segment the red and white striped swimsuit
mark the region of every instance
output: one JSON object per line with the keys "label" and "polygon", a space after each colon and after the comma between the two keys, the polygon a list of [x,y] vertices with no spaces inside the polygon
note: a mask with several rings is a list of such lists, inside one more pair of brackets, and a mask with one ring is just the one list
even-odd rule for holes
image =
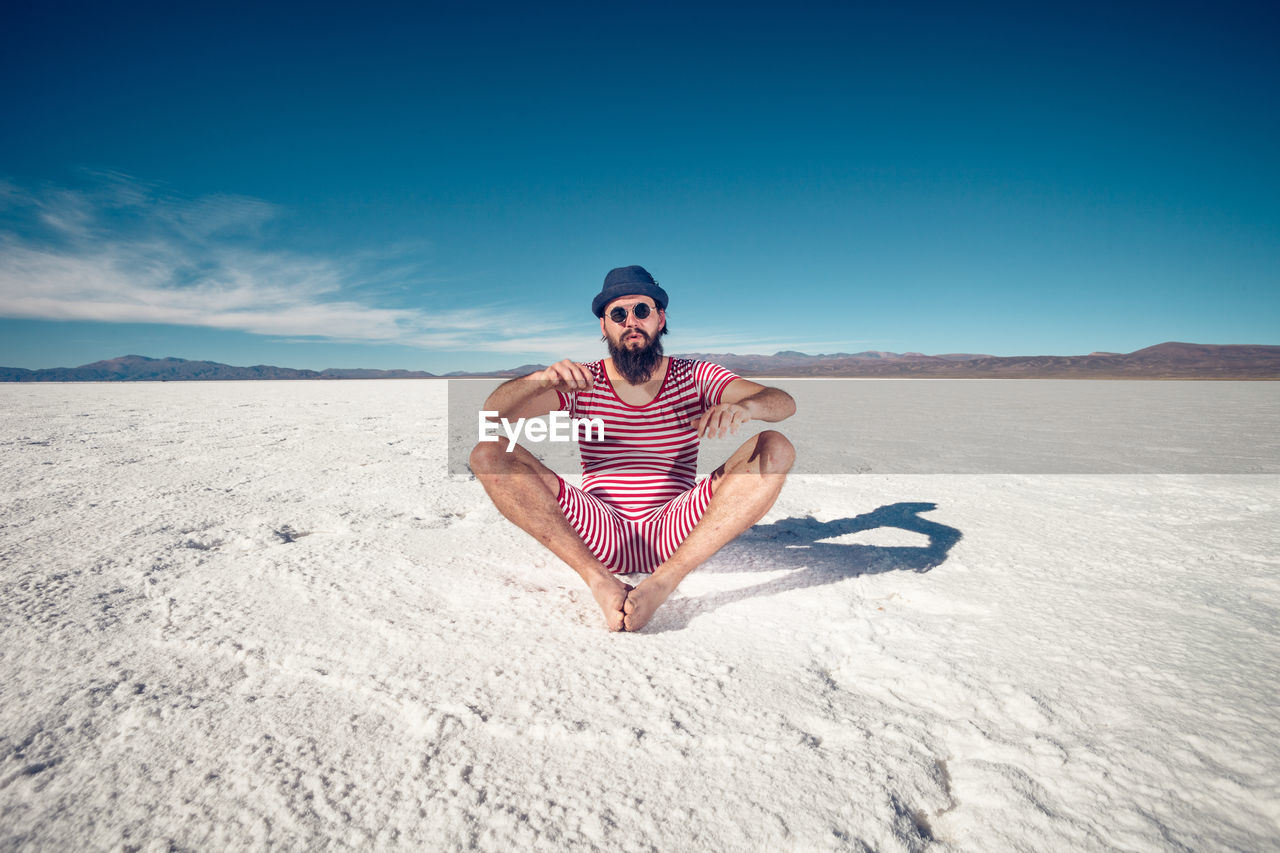
{"label": "red and white striped swimsuit", "polygon": [[595,384],[588,392],[559,393],[560,409],[567,410],[571,418],[600,418],[603,422],[603,441],[579,441],[583,474],[582,489],[560,480],[559,505],[594,555],[614,573],[649,573],[670,556],[698,522],[711,498],[710,477],[695,483],[699,438],[689,422],[720,401],[725,387],[739,376],[711,362],[671,358],[661,388],[651,403],[636,407],[620,399],[607,375],[603,359],[588,366]]}

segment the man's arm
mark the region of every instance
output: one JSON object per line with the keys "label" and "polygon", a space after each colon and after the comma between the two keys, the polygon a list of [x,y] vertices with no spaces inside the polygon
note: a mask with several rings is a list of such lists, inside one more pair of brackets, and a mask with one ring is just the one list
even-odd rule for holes
{"label": "man's arm", "polygon": [[567,392],[589,390],[593,384],[591,374],[584,365],[568,360],[563,360],[543,370],[505,382],[492,392],[486,400],[484,406],[485,411],[498,411],[498,417],[511,421],[521,418],[540,417],[560,408],[556,391]]}
{"label": "man's arm", "polygon": [[740,378],[728,383],[721,397],[721,404],[737,404],[743,406],[751,419],[769,422],[777,422],[792,416],[796,410],[795,402],[791,395],[781,389],[763,385]]}
{"label": "man's arm", "polygon": [[796,410],[795,400],[783,390],[739,378],[729,383],[721,394],[721,403],[708,409],[701,417],[694,419],[692,424],[700,436],[717,438],[736,433],[740,425],[750,420],[777,422],[792,416]]}

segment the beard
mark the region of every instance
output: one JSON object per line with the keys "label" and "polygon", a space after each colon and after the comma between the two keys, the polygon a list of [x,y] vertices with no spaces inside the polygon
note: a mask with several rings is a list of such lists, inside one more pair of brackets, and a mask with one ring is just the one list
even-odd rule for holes
{"label": "beard", "polygon": [[634,329],[645,338],[644,344],[633,348],[626,347],[620,341],[616,342],[611,338],[606,339],[609,353],[618,372],[632,385],[639,385],[648,382],[661,362],[663,355],[662,343],[656,338],[649,338],[645,332]]}

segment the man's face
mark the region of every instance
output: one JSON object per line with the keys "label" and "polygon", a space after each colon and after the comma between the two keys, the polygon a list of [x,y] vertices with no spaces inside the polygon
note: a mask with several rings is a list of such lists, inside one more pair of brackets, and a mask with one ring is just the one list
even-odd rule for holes
{"label": "man's face", "polygon": [[[636,350],[650,346],[656,339],[665,322],[665,312],[658,308],[651,297],[637,295],[621,297],[611,302],[605,307],[604,316],[601,320],[603,334],[617,349]],[[647,318],[640,319],[635,316],[635,307],[639,304],[644,304],[650,309]],[[625,316],[620,323],[613,318],[614,313],[625,309]]]}

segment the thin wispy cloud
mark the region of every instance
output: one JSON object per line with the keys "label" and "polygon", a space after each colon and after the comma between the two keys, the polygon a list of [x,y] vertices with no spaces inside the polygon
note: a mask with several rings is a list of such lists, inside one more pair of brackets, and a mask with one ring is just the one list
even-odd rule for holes
{"label": "thin wispy cloud", "polygon": [[102,174],[89,191],[54,187],[31,189],[0,182],[0,315],[15,318],[185,325],[232,330],[285,339],[404,345],[438,350],[529,351],[531,326],[547,333],[536,348],[572,341],[576,348],[591,337],[570,335],[560,324],[542,323],[524,311],[518,324],[495,306],[442,310],[381,304],[372,292],[408,291],[428,280],[422,269],[398,255],[400,248],[341,257],[317,257],[270,246],[263,233],[282,212],[279,207],[259,199],[223,194],[188,199],[118,174]]}
{"label": "thin wispy cloud", "polygon": [[[116,173],[96,173],[88,190],[49,186],[32,189],[0,180],[0,316],[28,319],[176,325],[239,331],[271,338],[274,342],[392,344],[439,352],[484,352],[544,360],[597,358],[602,349],[594,323],[542,314],[530,306],[500,302],[440,310],[426,294],[435,283],[416,255],[422,246],[405,244],[359,250],[344,255],[316,256],[278,247],[271,234],[288,211],[261,199],[229,194],[186,197]],[[793,349],[809,352],[848,350],[850,342],[818,342],[682,328],[676,346],[682,351],[757,353]],[[421,293],[425,308],[406,303],[408,295]]]}

